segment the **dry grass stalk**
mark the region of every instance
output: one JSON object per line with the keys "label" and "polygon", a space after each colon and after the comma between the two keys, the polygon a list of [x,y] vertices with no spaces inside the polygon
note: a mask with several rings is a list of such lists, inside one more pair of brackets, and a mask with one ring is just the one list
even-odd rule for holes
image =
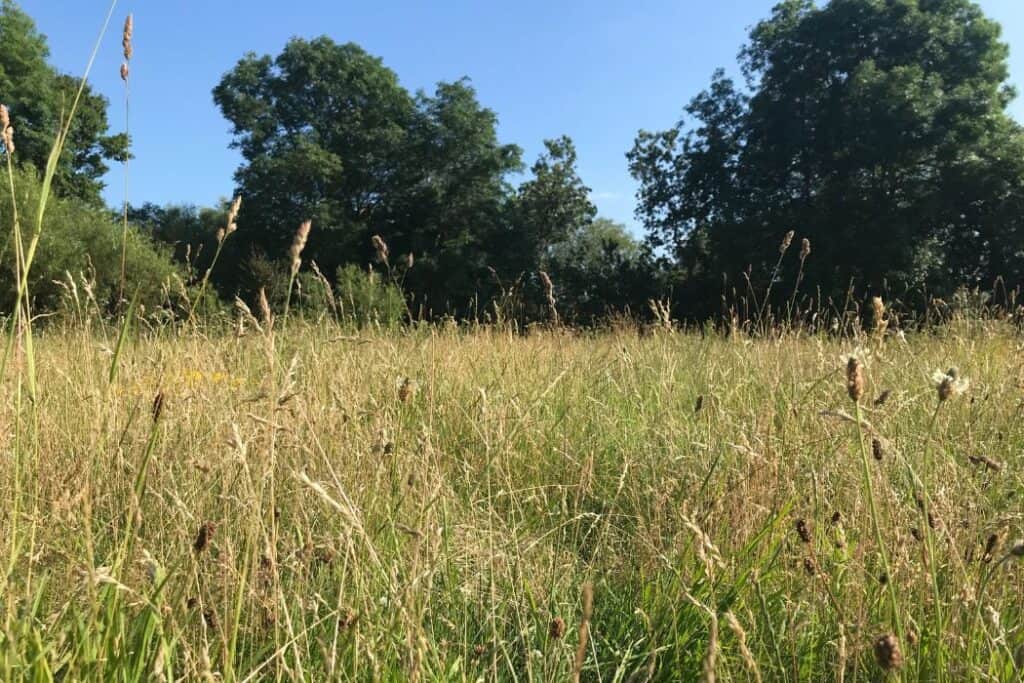
{"label": "dry grass stalk", "polygon": [[760,683],[762,679],[760,671],[756,661],[747,643],[747,634],[740,623],[738,619],[732,611],[729,611],[724,614],[728,626],[737,639],[744,664],[751,676],[753,681]]}
{"label": "dry grass stalk", "polygon": [[593,588],[591,583],[588,582],[583,585],[582,592],[583,611],[579,629],[579,640],[575,655],[574,662],[572,679],[575,683],[579,683],[580,677],[586,657],[586,653],[589,637],[590,620],[592,615],[593,603]]}
{"label": "dry grass stalk", "polygon": [[273,321],[273,317],[266,294],[265,288],[261,287],[258,293],[258,306],[261,322],[264,328],[268,331],[272,328]]}
{"label": "dry grass stalk", "polygon": [[559,318],[556,306],[556,302],[553,283],[549,275],[544,271],[539,271],[538,275],[544,288],[545,296],[551,321],[557,326],[559,322]]}

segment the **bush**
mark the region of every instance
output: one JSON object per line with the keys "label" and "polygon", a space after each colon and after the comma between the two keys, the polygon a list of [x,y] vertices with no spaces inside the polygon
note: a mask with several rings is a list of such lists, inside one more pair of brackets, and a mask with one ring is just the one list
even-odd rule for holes
{"label": "bush", "polygon": [[[58,198],[51,195],[47,203],[40,239],[30,272],[29,290],[34,312],[56,311],[61,305],[69,273],[75,279],[85,278],[90,281],[97,305],[108,310],[116,303],[120,286],[122,227],[107,210],[82,203],[78,200]],[[128,234],[125,297],[130,298],[138,288],[140,302],[150,308],[163,302],[163,286],[175,271],[166,252],[136,230],[130,229]],[[13,310],[16,294],[12,204],[8,180],[4,178],[3,186],[8,191],[0,191],[0,227],[7,235],[0,250],[0,306],[5,311]],[[23,241],[27,249],[37,222],[41,184],[38,175],[31,169],[20,169],[15,172],[14,183]]]}
{"label": "bush", "polygon": [[407,311],[405,299],[401,288],[392,283],[385,282],[381,275],[372,270],[365,271],[352,264],[339,268],[336,272],[336,296],[339,316],[343,321],[360,326],[371,325],[394,326],[401,322]]}

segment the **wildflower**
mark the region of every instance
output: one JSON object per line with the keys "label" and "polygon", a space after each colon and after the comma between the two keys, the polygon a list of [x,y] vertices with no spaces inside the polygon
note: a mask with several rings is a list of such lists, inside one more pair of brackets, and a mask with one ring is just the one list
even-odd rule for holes
{"label": "wildflower", "polygon": [[958,370],[954,367],[944,372],[938,370],[933,374],[932,379],[937,391],[939,401],[944,402],[949,399],[957,397],[966,392],[969,386],[969,382],[967,379],[960,377]]}

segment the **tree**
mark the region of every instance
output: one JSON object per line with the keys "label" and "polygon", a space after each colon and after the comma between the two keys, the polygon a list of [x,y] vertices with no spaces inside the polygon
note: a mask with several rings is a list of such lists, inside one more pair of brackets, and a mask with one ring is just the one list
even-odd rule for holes
{"label": "tree", "polygon": [[[60,73],[48,64],[49,52],[45,38],[38,32],[34,23],[12,0],[1,0],[0,5],[0,41],[5,46],[0,52],[0,92],[9,109],[15,132],[16,160],[29,163],[40,171],[44,169],[63,117],[67,116],[79,88],[79,79]],[[107,135],[107,99],[93,92],[88,85],[84,89],[54,179],[54,189],[59,195],[81,199],[96,205],[101,204],[102,178],[108,169],[106,161],[124,161],[128,155],[128,138],[123,134]]]}
{"label": "tree", "polygon": [[565,136],[544,142],[545,150],[531,168],[532,177],[521,184],[517,191],[511,213],[511,228],[514,239],[501,238],[512,248],[506,250],[503,267],[511,276],[523,272],[532,273],[547,266],[550,250],[553,245],[584,229],[594,218],[596,209],[589,199],[590,189],[584,185],[577,172],[577,154],[572,140]]}
{"label": "tree", "polygon": [[[779,241],[790,229],[811,240],[815,254],[805,262],[805,289],[821,288],[824,296],[838,297],[852,281],[862,291],[905,297],[926,290],[944,294],[963,282],[1021,273],[1020,244],[1007,245],[1007,237],[1021,235],[1014,213],[1020,206],[1021,171],[1020,156],[1022,132],[1005,111],[1013,93],[1005,85],[1007,48],[999,39],[999,28],[970,0],[889,1],[873,0],[832,0],[820,8],[809,0],[786,0],[775,6],[770,18],[754,26],[739,59],[750,92],[741,94],[721,72],[687,109],[688,118],[662,134],[640,133],[629,157],[632,173],[640,182],[638,215],[648,228],[650,245],[669,251],[692,289],[707,299],[724,273],[733,279],[746,269],[755,283],[765,288],[773,275]],[[793,254],[784,262],[782,276],[794,279],[799,260]]]}
{"label": "tree", "polygon": [[481,107],[467,81],[439,84],[433,96],[422,93],[413,96],[400,86],[396,74],[355,44],[340,45],[323,36],[311,41],[292,39],[278,57],[246,55],[214,90],[214,99],[234,128],[235,142],[245,161],[235,176],[244,200],[238,236],[241,247],[273,257],[284,254],[299,221],[312,218],[314,227],[305,253],[327,274],[346,264],[364,265],[374,259],[371,237],[379,234],[389,246],[393,259],[377,266],[398,277],[396,257],[414,263],[400,270],[416,307],[438,313],[465,306],[478,290],[486,260],[484,239],[502,217],[509,190],[505,176],[520,167],[519,147],[498,143],[495,113]]}
{"label": "tree", "polygon": [[578,227],[562,240],[551,247],[547,259],[547,266],[557,289],[559,306],[571,320],[589,324],[605,318],[610,314],[623,313],[644,314],[643,307],[648,299],[656,298],[660,289],[657,273],[649,254],[626,229],[623,224],[604,218],[597,219]]}

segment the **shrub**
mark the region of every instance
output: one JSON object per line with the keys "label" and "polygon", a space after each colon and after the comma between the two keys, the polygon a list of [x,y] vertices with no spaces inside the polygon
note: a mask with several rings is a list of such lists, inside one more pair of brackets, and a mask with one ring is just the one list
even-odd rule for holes
{"label": "shrub", "polygon": [[394,326],[401,322],[407,311],[407,307],[402,290],[397,285],[385,281],[380,274],[372,270],[365,271],[353,265],[340,267],[336,272],[336,296],[340,319],[359,326],[376,325],[387,327]]}
{"label": "shrub", "polygon": [[[109,211],[74,200],[51,196],[48,202],[41,235],[30,273],[29,290],[34,312],[53,311],[59,308],[69,274],[75,278],[88,274],[97,304],[107,310],[116,303],[120,287],[122,230]],[[140,302],[149,307],[159,305],[163,299],[163,286],[175,271],[166,252],[133,228],[128,232],[125,297],[130,298],[138,287]],[[9,311],[13,309],[16,293],[12,206],[8,179],[4,178],[4,191],[0,191],[0,225],[8,232],[0,252],[0,308]],[[23,240],[27,246],[35,229],[41,186],[37,173],[30,169],[20,169],[15,172],[14,183]]]}

